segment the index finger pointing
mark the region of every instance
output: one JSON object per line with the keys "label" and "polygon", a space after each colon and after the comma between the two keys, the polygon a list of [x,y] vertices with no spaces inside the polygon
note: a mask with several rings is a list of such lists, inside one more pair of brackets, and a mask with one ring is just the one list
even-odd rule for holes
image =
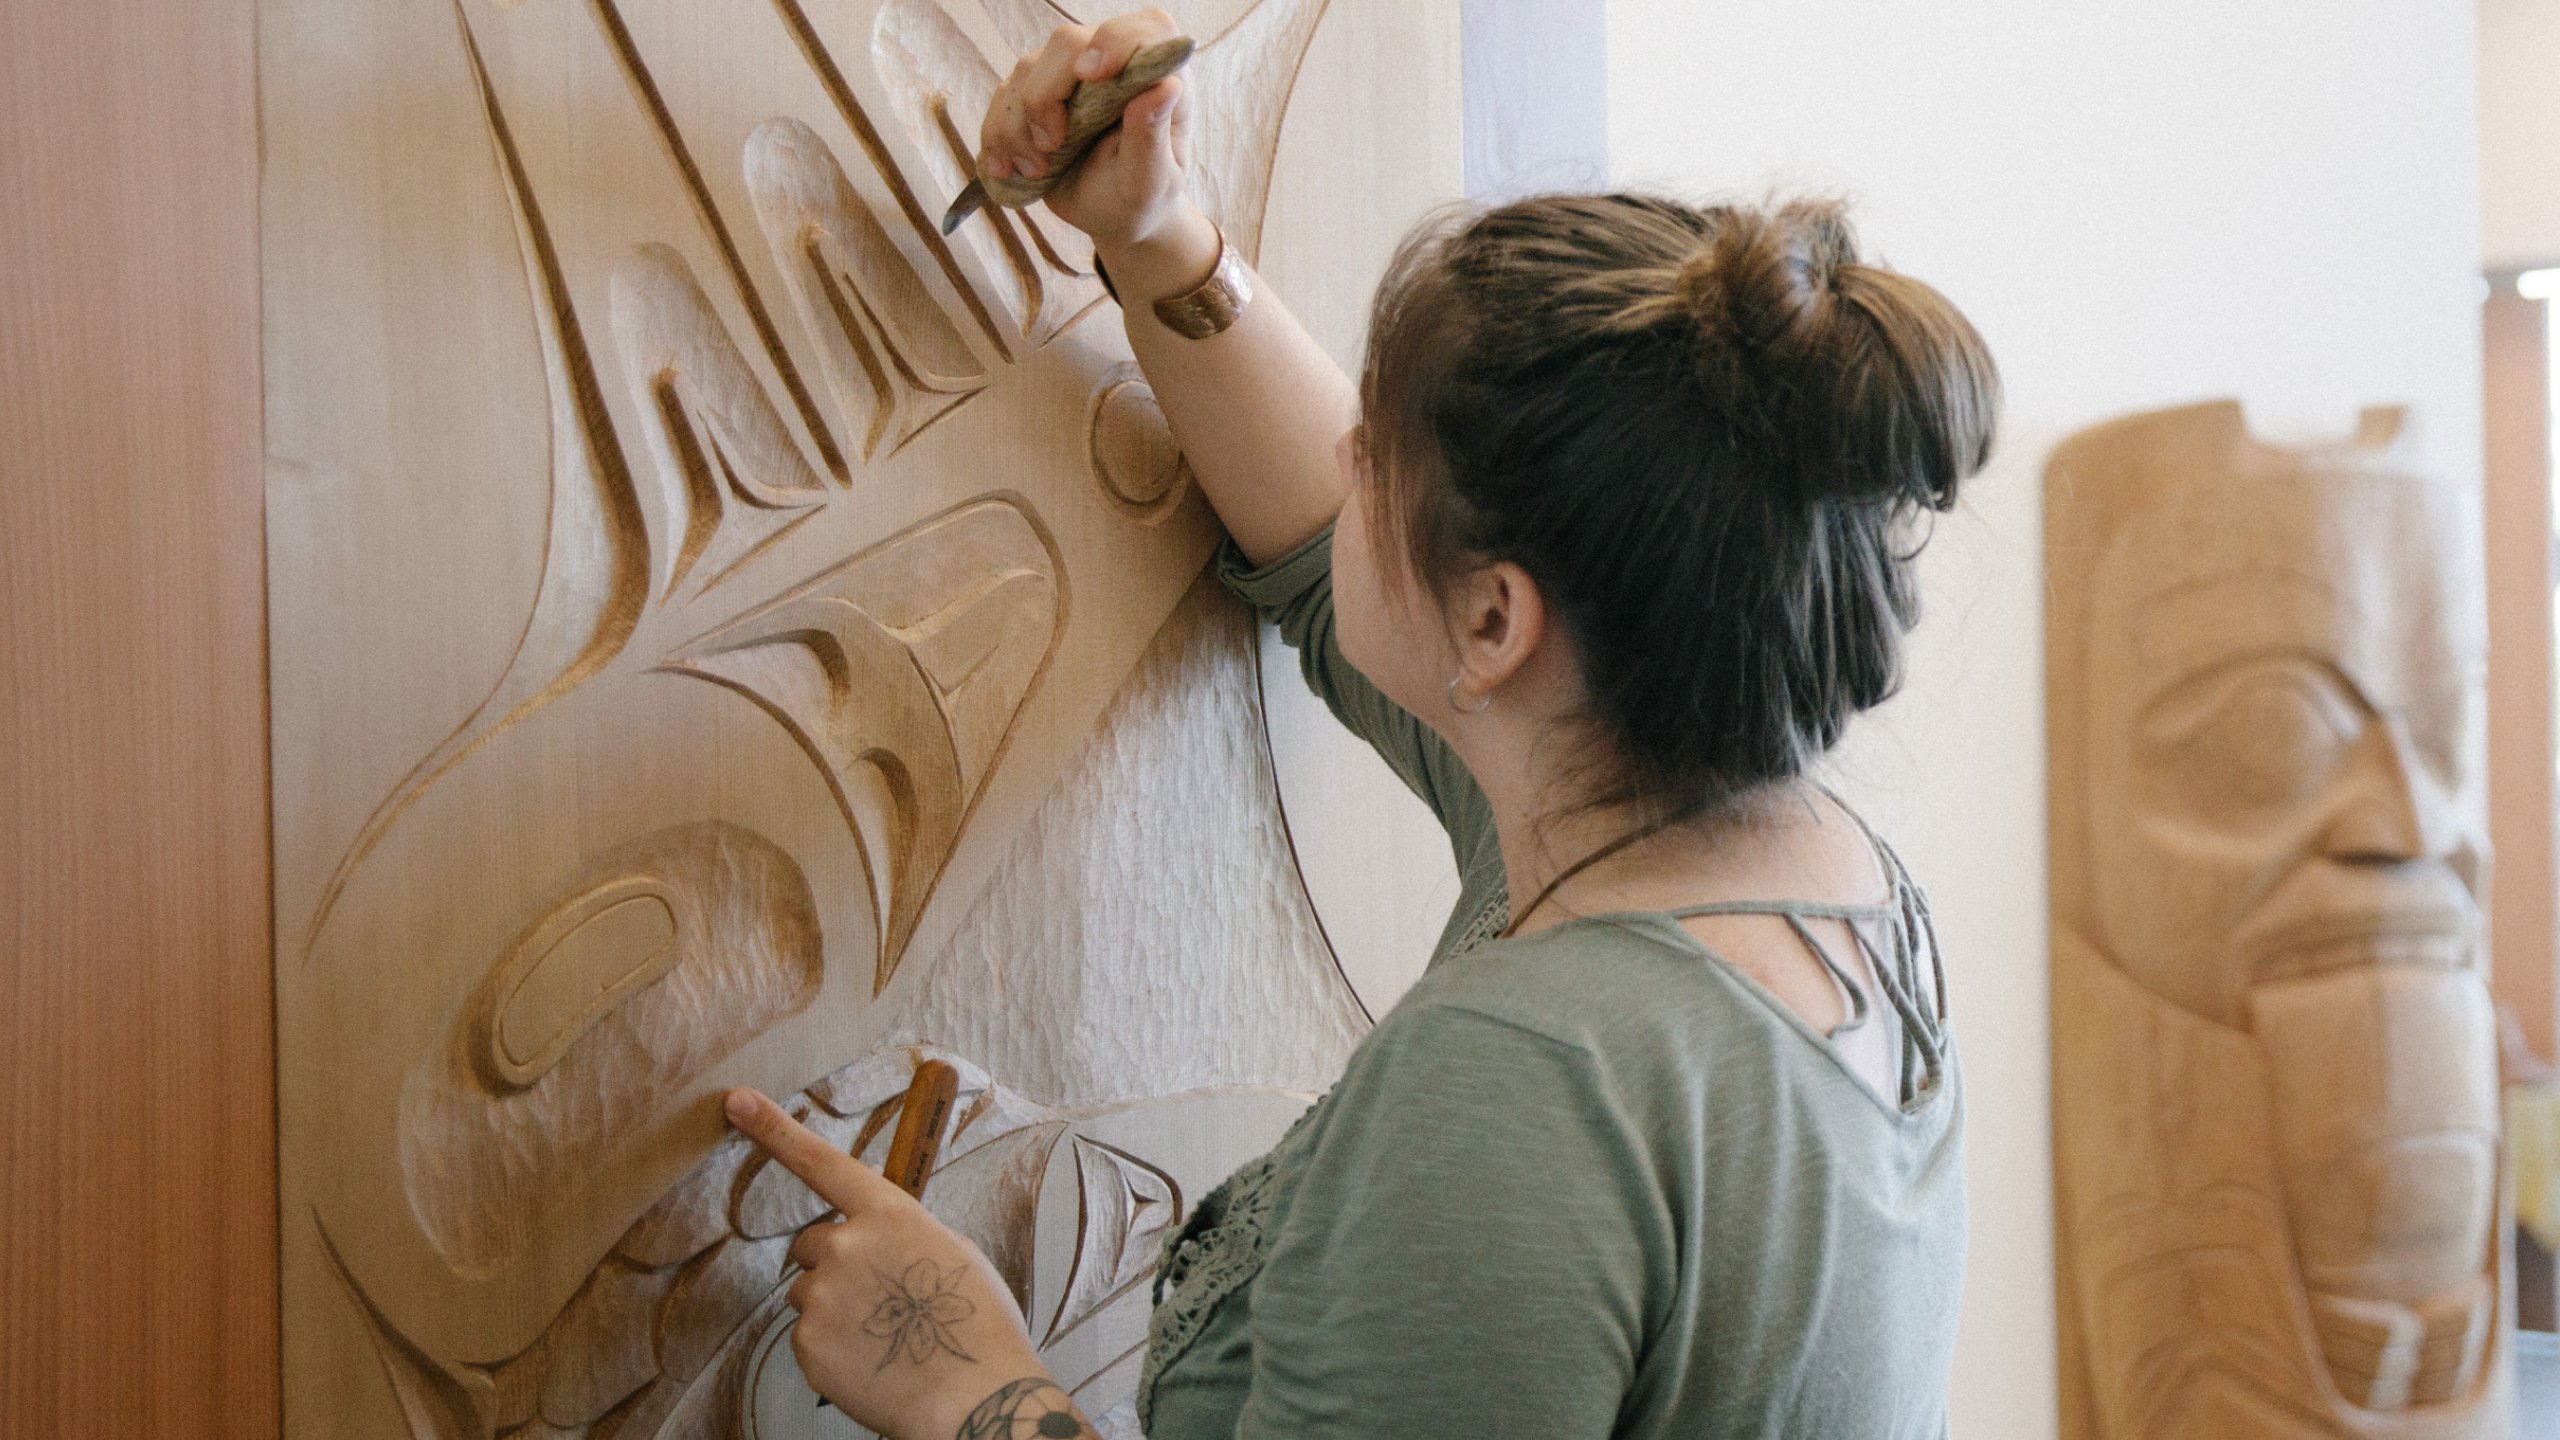
{"label": "index finger pointing", "polygon": [[752,1089],[731,1089],[724,1102],[724,1112],[733,1125],[837,1210],[849,1217],[880,1200],[884,1193],[901,1193],[878,1174],[807,1129],[767,1097]]}

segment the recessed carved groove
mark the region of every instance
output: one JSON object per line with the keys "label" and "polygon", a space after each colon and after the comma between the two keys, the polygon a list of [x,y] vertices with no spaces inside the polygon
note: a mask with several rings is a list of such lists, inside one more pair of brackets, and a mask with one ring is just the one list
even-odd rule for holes
{"label": "recessed carved groove", "polygon": [[[1301,64],[1330,0],[1260,0],[1229,27],[1200,47],[1185,72],[1185,85],[1196,100],[1191,166],[1201,204],[1249,262],[1256,258],[1278,140]],[[1021,54],[1034,53],[1052,28],[1073,18],[1045,0],[982,0],[985,13],[1008,44]]]}
{"label": "recessed carved groove", "polygon": [[653,1320],[658,1306],[675,1277],[667,1272],[642,1270],[608,1258],[597,1269],[546,1331],[542,1342],[546,1362],[538,1392],[538,1414],[543,1421],[565,1429],[591,1424],[658,1379]]}
{"label": "recessed carved groove", "polygon": [[1161,1169],[1119,1148],[1080,1135],[1072,1138],[1072,1153],[1077,1167],[1079,1224],[1069,1281],[1040,1344],[1046,1347],[1071,1332],[1154,1273],[1162,1241],[1184,1210],[1179,1184]]}
{"label": "recessed carved groove", "polygon": [[[874,69],[895,95],[895,106],[937,182],[955,195],[974,175],[974,148],[962,133],[968,117],[982,113],[997,85],[997,74],[948,13],[932,0],[892,0],[880,8],[873,22]],[[1006,292],[1020,334],[1035,346],[1047,344],[1102,298],[1098,283],[1060,261],[1054,268],[1063,285],[1049,285],[1041,256],[1052,251],[1043,238],[1037,255],[1022,234],[1034,226],[1028,214],[989,206],[962,229]]]}
{"label": "recessed carved groove", "polygon": [[650,583],[649,539],[645,522],[542,211],[458,0],[454,18],[515,225],[545,375],[552,436],[550,532],[535,605],[508,666],[489,696],[394,786],[362,826],[324,884],[301,947],[307,960],[352,875],[417,797],[490,740],[602,670],[631,638],[647,605]]}
{"label": "recessed carved groove", "polygon": [[[1043,337],[1035,336],[1045,299],[1043,276],[1014,227],[1012,216],[1000,206],[982,206],[979,213],[997,237],[1020,296],[1018,322],[1024,335],[1038,344]],[[928,97],[929,118],[964,184],[976,175],[972,148],[951,118],[948,95],[937,92]],[[933,139],[920,137],[920,143],[930,147]]]}
{"label": "recessed carved groove", "polygon": [[[414,1440],[518,1440],[552,1436],[615,1440],[730,1440],[783,1413],[771,1403],[779,1393],[805,1408],[815,1400],[787,1364],[771,1363],[792,1319],[783,1295],[794,1274],[786,1258],[797,1229],[825,1218],[827,1207],[737,1136],[728,1137],[643,1213],[519,1352],[477,1364],[437,1358],[400,1333],[372,1302],[323,1229],[320,1242],[381,1353]],[[1039,1346],[1074,1394],[1112,1378],[1140,1347],[1060,1345],[1134,1292],[1152,1270],[1163,1237],[1183,1216],[1182,1186],[1161,1166],[1088,1130],[1126,1132],[1126,1121],[1149,1106],[1112,1103],[1068,1109],[1039,1104],[995,1080],[973,1061],[936,1045],[875,1050],[811,1084],[785,1106],[830,1143],[863,1157],[876,1129],[852,1117],[896,1108],[916,1065],[931,1057],[955,1064],[980,1132],[947,1151],[924,1196],[933,1215],[978,1245],[1025,1309],[1040,1275],[1063,1286]],[[1073,1233],[1045,1228],[1061,1218],[1042,1196],[1065,1179],[1074,1176]],[[1249,1089],[1168,1097],[1173,1105],[1249,1100]],[[1040,1246],[1072,1246],[1067,1274],[1039,1265]],[[1292,1110],[1306,1098],[1274,1096]],[[1051,1163],[1063,1143],[1070,1164]]]}
{"label": "recessed carved groove", "polygon": [[[1047,227],[1033,211],[1018,212],[1024,228],[1047,264],[1062,274],[1077,278],[1096,278],[1088,256],[1087,263],[1080,266],[1062,255],[1048,235]],[[1099,303],[1101,298],[1098,294],[1092,303]]]}
{"label": "recessed carved groove", "polygon": [[885,988],[1014,721],[1036,685],[1065,622],[1057,564],[1045,538],[1022,510],[1007,501],[979,501],[913,529],[691,643],[662,666],[738,690],[779,721],[820,769],[856,841],[872,888],[879,946],[874,991]]}
{"label": "recessed carved groove", "polygon": [[962,273],[933,216],[929,216],[865,110],[853,94],[838,65],[818,37],[797,0],[774,0],[777,11],[801,48],[812,69],[871,162],[875,170],[900,205],[902,213],[994,347],[1000,359],[1010,364],[1014,358],[1004,335],[981,296]]}
{"label": "recessed carved groove", "polygon": [[622,368],[632,384],[646,439],[658,462],[666,509],[678,533],[664,588],[670,598],[696,569],[706,572],[705,589],[813,513],[828,493],[809,467],[682,256],[669,246],[640,245],[615,270],[609,291]]}
{"label": "recessed carved groove", "polygon": [[[660,830],[604,852],[562,883],[497,955],[441,1045],[411,1069],[401,1091],[398,1151],[410,1209],[437,1252],[464,1273],[504,1262],[548,1207],[712,1064],[815,998],[823,964],[815,900],[798,866],[772,842],[734,825],[709,820]],[[510,1023],[529,1013],[525,987],[562,947],[635,900],[663,905],[673,935],[649,925],[612,927],[595,936],[591,954],[571,957],[570,984],[528,1025]],[[581,975],[599,984],[584,997],[575,984]]]}
{"label": "recessed carved groove", "polygon": [[450,1366],[434,1358],[397,1331],[355,1278],[317,1214],[311,1218],[328,1267],[361,1314],[404,1421],[417,1440],[482,1440],[491,1433],[490,1413],[496,1408],[497,1391],[486,1375],[473,1367]]}
{"label": "recessed carved groove", "polygon": [[691,1381],[709,1367],[755,1309],[778,1286],[786,1266],[790,1235],[759,1241],[731,1238],[687,1263],[669,1293],[657,1319],[657,1354],[662,1371],[678,1381]]}
{"label": "recessed carved groove", "polygon": [[745,174],[758,218],[808,331],[819,345],[822,368],[848,417],[868,416],[862,452],[867,460],[893,428],[900,446],[988,384],[987,370],[936,304],[819,136],[797,119],[782,118],[760,124],[746,145]]}
{"label": "recessed carved groove", "polygon": [[726,267],[736,293],[826,468],[841,481],[850,478],[847,464],[809,394],[746,268],[736,245],[660,91],[642,59],[614,0],[590,0],[591,8],[625,78],[681,179],[690,203]]}
{"label": "recessed carved groove", "polygon": [[[1005,43],[1018,55],[1035,54],[1056,26],[1075,22],[1075,18],[1045,0],[982,0],[982,9]],[[1008,213],[1017,221],[1046,264],[1061,275],[1077,279],[1094,280],[1088,243],[1071,230],[1071,243],[1085,244],[1089,252],[1083,264],[1064,255],[1053,241],[1035,209]],[[1104,299],[1097,281],[1084,306],[1057,327],[1061,331],[1072,328],[1082,315]],[[963,169],[974,177],[974,150],[961,135],[957,149]]]}

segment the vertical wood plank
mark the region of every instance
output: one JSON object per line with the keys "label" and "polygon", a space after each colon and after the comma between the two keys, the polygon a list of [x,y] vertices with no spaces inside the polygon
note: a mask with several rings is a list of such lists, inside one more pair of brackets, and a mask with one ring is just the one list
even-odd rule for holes
{"label": "vertical wood plank", "polygon": [[2497,1003],[2514,1009],[2535,1052],[2551,1057],[2555,1019],[2554,662],[2551,485],[2547,427],[2546,303],[2517,295],[2511,277],[2500,276],[2483,310],[2486,552],[2491,663],[2488,685],[2491,834],[2496,857],[2491,896],[2492,984]]}
{"label": "vertical wood plank", "polygon": [[0,6],[0,420],[0,944],[0,1118],[8,1139],[0,1211],[0,1436],[269,1437],[277,1430],[275,1232],[264,697],[253,7],[100,1]]}

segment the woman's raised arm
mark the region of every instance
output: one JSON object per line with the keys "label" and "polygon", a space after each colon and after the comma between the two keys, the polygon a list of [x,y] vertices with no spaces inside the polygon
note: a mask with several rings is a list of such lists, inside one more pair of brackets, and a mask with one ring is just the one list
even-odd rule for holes
{"label": "woman's raised arm", "polygon": [[[1046,198],[1053,212],[1089,234],[1120,298],[1132,347],[1200,484],[1245,555],[1259,565],[1286,554],[1332,522],[1346,495],[1336,444],[1357,419],[1356,387],[1256,276],[1251,300],[1230,327],[1205,339],[1186,338],[1160,323],[1152,302],[1188,293],[1207,280],[1221,255],[1216,228],[1191,200],[1186,180],[1192,105],[1177,75],[1131,101],[1120,128],[1102,138],[1075,174]],[[1177,33],[1164,11],[1146,11],[1116,18],[1096,27],[1062,26],[1039,54],[1025,58],[993,96],[982,134],[981,169],[992,176],[1041,176],[1065,127],[1065,100],[1076,83],[1115,75],[1137,49]]]}

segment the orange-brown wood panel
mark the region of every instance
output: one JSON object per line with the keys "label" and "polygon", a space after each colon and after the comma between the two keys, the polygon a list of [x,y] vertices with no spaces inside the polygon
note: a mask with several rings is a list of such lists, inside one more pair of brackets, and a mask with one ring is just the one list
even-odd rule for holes
{"label": "orange-brown wood panel", "polygon": [[277,1433],[276,1284],[263,633],[253,8],[243,0],[198,4],[101,1],[0,4],[0,517],[0,1054],[7,1159],[0,1175],[0,1437],[253,1437]]}
{"label": "orange-brown wood panel", "polygon": [[2488,686],[2491,834],[2497,860],[2492,892],[2493,993],[2500,1006],[2514,1009],[2535,1052],[2551,1057],[2554,1025],[2554,637],[2545,302],[2522,298],[2502,276],[2484,307],[2484,378],[2486,554],[2491,662]]}

